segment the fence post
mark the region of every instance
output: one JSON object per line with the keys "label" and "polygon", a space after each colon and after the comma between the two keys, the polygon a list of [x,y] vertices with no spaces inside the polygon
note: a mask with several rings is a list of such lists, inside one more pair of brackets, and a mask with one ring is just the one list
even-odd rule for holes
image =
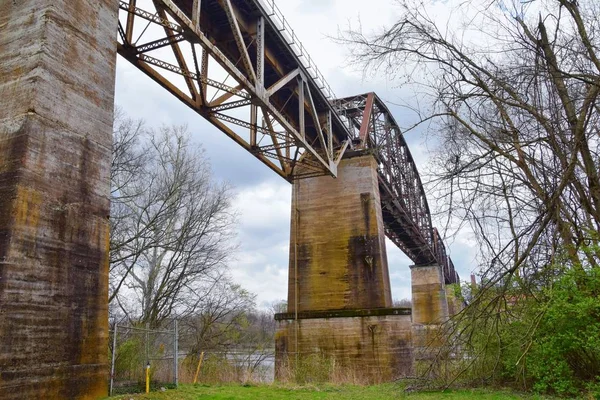
{"label": "fence post", "polygon": [[116,353],[117,335],[117,328],[118,326],[116,322],[115,323],[113,333],[113,344],[111,362],[111,370],[110,381],[109,392],[109,396],[112,396],[114,379],[115,369],[115,357]]}
{"label": "fence post", "polygon": [[178,322],[176,318],[174,321],[174,382],[176,388],[178,385]]}
{"label": "fence post", "polygon": [[148,360],[146,367],[145,373],[146,390],[146,394],[150,393],[150,363]]}
{"label": "fence post", "polygon": [[149,337],[150,327],[149,323],[146,323],[145,326],[145,351],[146,361],[148,364],[149,360]]}

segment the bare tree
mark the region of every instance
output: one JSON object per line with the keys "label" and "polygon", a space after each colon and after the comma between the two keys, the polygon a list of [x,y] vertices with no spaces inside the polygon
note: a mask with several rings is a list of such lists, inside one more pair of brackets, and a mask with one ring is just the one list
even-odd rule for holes
{"label": "bare tree", "polygon": [[269,310],[271,314],[286,313],[287,313],[287,300],[286,300],[280,299],[282,300],[277,300],[270,303]]}
{"label": "bare tree", "polygon": [[238,379],[251,375],[259,368],[265,360],[274,355],[274,348],[275,322],[271,313],[262,311],[257,311],[255,307],[255,296],[240,287],[226,280],[222,280],[208,293],[198,311],[181,321],[181,333],[185,340],[184,345],[189,355],[193,358],[199,357],[202,352],[211,354],[224,362],[232,362],[237,372]]}
{"label": "bare tree", "polygon": [[254,296],[239,286],[234,284],[224,278],[218,282],[208,291],[196,313],[191,315],[183,321],[182,327],[188,338],[188,348],[190,354],[198,354],[202,351],[226,352],[239,344],[240,340],[247,328],[247,315],[255,309]]}
{"label": "bare tree", "polygon": [[[438,205],[448,217],[448,226],[468,224],[475,233],[481,250],[482,283],[491,291],[479,290],[472,302],[478,306],[465,315],[472,323],[453,325],[463,330],[456,336],[468,339],[485,325],[486,330],[499,337],[499,323],[516,318],[514,305],[523,299],[534,299],[564,271],[597,269],[600,252],[598,232],[600,228],[600,107],[600,3],[592,0],[501,0],[437,3],[438,7],[448,7],[453,15],[443,19],[431,5],[435,2],[403,0],[397,2],[402,13],[396,23],[377,34],[368,34],[359,29],[351,29],[338,39],[352,47],[353,61],[368,71],[382,71],[408,84],[417,84],[421,104],[428,107],[416,110],[420,121],[406,131],[426,125],[439,143],[431,173],[430,190],[438,196]],[[541,316],[535,316],[523,340],[523,355],[527,352]]]}
{"label": "bare tree", "polygon": [[407,298],[402,298],[404,299],[397,299],[393,300],[393,307],[402,308],[411,308],[412,306],[412,302],[411,300]]}
{"label": "bare tree", "polygon": [[141,177],[148,162],[148,147],[143,141],[148,138],[148,133],[144,126],[143,121],[128,118],[121,109],[116,107],[113,134],[113,147],[111,169],[111,204],[110,227],[110,284],[109,303],[112,309],[116,310],[117,306],[115,299],[129,274],[130,269],[135,265],[140,255],[151,247],[154,238],[147,233],[154,224],[152,220],[144,219],[146,215],[135,211],[135,200],[142,195],[143,191],[136,183]]}
{"label": "bare tree", "polygon": [[430,110],[419,109],[420,123],[427,122],[440,141],[434,172],[435,192],[440,194],[450,216],[469,222],[478,235],[485,257],[482,261],[489,275],[483,279],[491,285],[514,273],[529,274],[552,262],[559,249],[567,249],[571,267],[587,263],[596,267],[599,254],[580,253],[580,247],[594,238],[590,233],[600,229],[600,195],[598,126],[600,121],[598,102],[600,87],[599,6],[595,1],[545,0],[524,2],[513,0],[472,1],[462,11],[455,9],[451,20],[460,20],[454,26],[439,26],[428,13],[425,2],[399,1],[403,13],[400,19],[381,34],[368,36],[359,30],[351,30],[340,40],[353,46],[353,60],[368,69],[383,70],[397,77],[420,82],[420,95],[430,100]]}
{"label": "bare tree", "polygon": [[210,167],[202,153],[191,148],[186,127],[163,127],[157,132],[147,132],[145,137],[142,123],[126,121],[117,125],[116,144],[114,149],[111,260],[111,298],[130,319],[156,325],[172,315],[185,316],[196,311],[212,287],[222,279],[224,268],[233,251],[232,240],[235,217],[231,208],[229,187],[212,182]]}

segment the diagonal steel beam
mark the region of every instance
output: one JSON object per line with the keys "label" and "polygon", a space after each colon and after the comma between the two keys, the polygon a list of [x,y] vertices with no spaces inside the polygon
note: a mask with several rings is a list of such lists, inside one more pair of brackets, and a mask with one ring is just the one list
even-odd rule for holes
{"label": "diagonal steel beam", "polygon": [[[186,62],[182,52],[177,42],[174,42],[170,44],[178,64],[184,70],[189,70]],[[195,100],[199,97],[199,93],[193,80],[190,76],[184,76],[186,84],[188,88],[193,99]],[[158,15],[163,19],[167,19],[165,8],[156,0],[154,0]],[[171,28],[167,26],[163,26],[164,29],[167,36],[174,36],[174,32]]]}
{"label": "diagonal steel beam", "polygon": [[359,137],[361,141],[361,145],[364,146],[366,142],[369,131],[373,109],[374,95],[373,93],[369,93],[367,97],[366,103],[363,114],[361,126],[359,134]]}
{"label": "diagonal steel beam", "polygon": [[282,88],[290,82],[300,74],[300,71],[298,67],[281,78],[267,89],[266,92],[266,96],[269,97],[271,96]]}
{"label": "diagonal steel beam", "polygon": [[194,26],[191,20],[176,6],[172,0],[156,0],[164,4],[169,10],[174,19],[192,35],[193,33],[193,39],[199,41],[202,46],[208,50],[213,57],[235,80],[244,85],[244,88],[252,94],[260,104],[269,108],[270,114],[274,116],[278,123],[293,136],[298,145],[305,149],[322,165],[323,171],[335,177],[337,169],[335,165],[325,160],[290,123],[285,117],[268,102],[268,99],[256,92],[255,86],[204,34],[199,28]]}
{"label": "diagonal steel beam", "polygon": [[243,89],[243,85],[238,85],[227,91],[222,95],[215,99],[209,103],[209,107],[215,107],[221,104],[222,104],[234,96],[239,96]]}
{"label": "diagonal steel beam", "polygon": [[229,103],[225,103],[212,107],[209,108],[210,112],[216,112],[228,110],[243,107],[248,106],[252,104],[251,100],[243,99],[245,100],[240,100],[231,102]]}
{"label": "diagonal steel beam", "polygon": [[[153,23],[163,26],[169,26],[172,30],[182,33],[183,29],[180,25],[172,23],[165,19],[160,18],[156,14],[148,12],[139,8],[135,6],[131,9],[130,4],[124,1],[119,1],[119,8],[127,12],[128,13],[128,17],[132,15],[137,16]],[[129,42],[125,44],[130,44]]]}
{"label": "diagonal steel beam", "polygon": [[135,53],[129,48],[125,47],[121,44],[117,44],[117,52],[156,82],[180,100],[186,104],[193,103],[193,101],[190,97],[168,81],[147,63],[141,58],[136,57]]}
{"label": "diagonal steel beam", "polygon": [[279,175],[285,179],[289,181],[290,178],[275,164],[261,153],[254,152],[248,143],[231,129],[217,118],[216,114],[214,115],[208,115],[207,118],[209,121],[222,131],[226,133],[229,137],[256,157]]}
{"label": "diagonal steel beam", "polygon": [[335,161],[335,165],[339,165],[350,143],[350,141],[348,138],[343,144]]}
{"label": "diagonal steel beam", "polygon": [[233,8],[230,0],[218,0],[221,5],[225,11],[231,28],[233,33],[234,38],[242,59],[242,61],[247,72],[251,82],[256,83],[257,77],[255,72],[242,34]]}
{"label": "diagonal steel beam", "polygon": [[[273,126],[267,111],[266,107],[262,107],[263,115],[265,123],[269,132],[279,160],[282,168],[286,173],[289,172],[289,167],[288,163],[284,161],[284,156],[281,150],[278,139],[274,132]],[[289,142],[285,141],[286,146]]]}
{"label": "diagonal steel beam", "polygon": [[137,53],[139,54],[149,52],[161,48],[165,47],[184,40],[184,37],[181,33],[176,35],[168,36],[164,38],[149,42],[135,47]]}
{"label": "diagonal steel beam", "polygon": [[330,154],[324,137],[320,121],[316,109],[311,92],[308,85],[304,85],[305,94],[309,104],[309,113],[311,116],[316,129],[319,141],[323,149],[325,150],[329,159]]}
{"label": "diagonal steel beam", "polygon": [[[239,85],[235,87],[231,87],[223,83],[211,79],[198,76],[194,73],[174,65],[144,54],[140,54],[138,58],[145,63],[151,64],[183,76],[187,76],[200,81],[210,86],[214,87],[227,93],[219,98],[221,102],[225,101],[233,96],[243,97],[241,98],[249,99],[250,95],[243,91],[243,85]],[[208,106],[211,106],[217,105],[216,100]]]}

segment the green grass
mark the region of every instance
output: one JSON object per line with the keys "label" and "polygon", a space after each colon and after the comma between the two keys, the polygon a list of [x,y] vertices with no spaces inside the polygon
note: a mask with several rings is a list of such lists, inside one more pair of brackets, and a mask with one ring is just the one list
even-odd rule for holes
{"label": "green grass", "polygon": [[491,391],[479,389],[473,390],[453,390],[433,392],[406,393],[401,385],[385,384],[367,387],[353,386],[310,386],[298,387],[270,385],[249,385],[245,386],[227,385],[222,386],[186,385],[181,385],[179,389],[152,393],[145,395],[129,395],[114,397],[110,400],[127,400],[131,399],[140,400],[144,399],[151,400],[187,400],[208,399],[225,400],[248,399],[271,400],[287,399],[294,400],[340,399],[371,400],[398,399],[420,400],[425,399],[436,399],[459,400],[468,399],[501,400],[524,399],[537,400],[548,399],[540,396],[517,394],[506,391]]}

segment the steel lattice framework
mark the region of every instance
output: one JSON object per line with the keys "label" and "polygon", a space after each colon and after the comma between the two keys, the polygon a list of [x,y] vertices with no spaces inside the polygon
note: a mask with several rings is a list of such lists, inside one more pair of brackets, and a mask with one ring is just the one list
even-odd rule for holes
{"label": "steel lattice framework", "polygon": [[253,0],[130,0],[119,2],[118,53],[180,100],[223,132],[288,181],[322,175],[336,176],[338,165],[347,149],[362,148],[371,149],[378,159],[381,197],[387,236],[418,265],[438,263],[443,266],[446,282],[455,283],[458,278],[436,230],[432,228],[429,210],[416,167],[401,133],[389,111],[376,95],[371,94],[336,100],[333,92],[273,1]]}
{"label": "steel lattice framework", "polygon": [[432,227],[431,216],[425,193],[413,158],[399,127],[389,110],[374,92],[362,95],[334,100],[333,103],[340,116],[347,126],[356,148],[370,149],[376,158],[379,166],[378,173],[381,202],[386,235],[418,265],[439,264],[443,269],[446,283],[457,283],[459,279],[451,259],[447,256],[444,244],[436,229]]}

